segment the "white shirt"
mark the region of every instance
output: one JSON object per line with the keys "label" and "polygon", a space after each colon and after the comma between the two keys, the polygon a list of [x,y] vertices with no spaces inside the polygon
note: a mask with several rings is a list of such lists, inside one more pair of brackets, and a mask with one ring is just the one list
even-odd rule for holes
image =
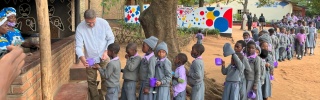
{"label": "white shirt", "polygon": [[[77,26],[75,38],[76,42],[76,53],[78,57],[84,56],[87,58],[93,58],[95,61],[95,63],[100,63],[100,59],[102,56],[104,52],[111,43],[114,43],[115,39],[114,35],[111,28],[106,20],[101,18],[96,18],[95,26],[91,28],[87,25],[85,21],[83,21]],[[85,51],[83,53],[83,47],[85,47]]]}
{"label": "white shirt", "polygon": [[243,18],[244,20],[248,20],[248,19],[246,14],[243,14]]}

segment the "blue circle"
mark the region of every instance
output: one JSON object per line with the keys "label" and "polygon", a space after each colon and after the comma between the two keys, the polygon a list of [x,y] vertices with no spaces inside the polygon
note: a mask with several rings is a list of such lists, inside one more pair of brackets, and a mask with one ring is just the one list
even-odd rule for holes
{"label": "blue circle", "polygon": [[214,7],[207,7],[208,12],[209,11],[212,11],[216,8]]}
{"label": "blue circle", "polygon": [[220,17],[216,19],[214,23],[214,27],[220,31],[220,32],[224,32],[228,30],[228,20],[222,17]]}
{"label": "blue circle", "polygon": [[137,15],[139,15],[140,11],[141,10],[138,10],[134,13]]}
{"label": "blue circle", "polygon": [[133,17],[136,15],[132,14],[130,15]]}
{"label": "blue circle", "polygon": [[196,24],[196,22],[193,23]]}
{"label": "blue circle", "polygon": [[125,22],[128,22],[128,20],[129,19],[125,18]]}
{"label": "blue circle", "polygon": [[197,24],[200,25],[200,23]]}
{"label": "blue circle", "polygon": [[140,6],[137,6],[137,10],[135,11],[140,11]]}
{"label": "blue circle", "polygon": [[219,11],[214,11],[214,16],[217,17],[221,14],[220,13]]}

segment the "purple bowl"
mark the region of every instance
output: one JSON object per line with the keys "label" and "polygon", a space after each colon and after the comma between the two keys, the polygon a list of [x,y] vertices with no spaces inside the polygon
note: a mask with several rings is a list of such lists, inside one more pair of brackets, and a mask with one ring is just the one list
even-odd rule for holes
{"label": "purple bowl", "polygon": [[255,95],[254,91],[250,91],[247,96],[249,97],[247,98],[255,99],[256,97],[256,93]]}
{"label": "purple bowl", "polygon": [[157,79],[155,78],[151,78],[150,77],[149,82],[150,87],[156,87],[156,85]]}
{"label": "purple bowl", "polygon": [[215,62],[216,66],[221,66],[222,64],[222,59],[220,58],[215,58]]}
{"label": "purple bowl", "polygon": [[276,60],[274,63],[274,67],[277,68],[278,66],[278,62]]}
{"label": "purple bowl", "polygon": [[274,76],[272,75],[270,75],[270,80],[274,80]]}
{"label": "purple bowl", "polygon": [[94,64],[94,59],[92,58],[87,58],[86,60],[89,65],[89,66],[93,66]]}

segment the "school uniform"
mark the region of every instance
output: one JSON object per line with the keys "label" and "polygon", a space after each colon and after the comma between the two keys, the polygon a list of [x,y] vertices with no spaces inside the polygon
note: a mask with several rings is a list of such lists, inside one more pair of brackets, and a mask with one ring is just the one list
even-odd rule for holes
{"label": "school uniform", "polygon": [[[139,100],[152,100],[153,98],[153,96],[152,91],[155,89],[151,87],[149,85],[149,80],[150,78],[154,78],[155,68],[157,60],[155,59],[157,59],[154,54],[154,52],[152,52],[150,53],[145,55],[142,59],[140,63],[139,72],[140,85],[139,94]],[[154,50],[157,44],[158,40],[156,37],[152,36],[148,38],[143,41]],[[143,94],[144,88],[149,88],[149,93],[147,94]]]}
{"label": "school uniform", "polygon": [[279,52],[279,59],[280,61],[285,59],[286,57],[286,56],[287,51],[286,53],[287,42],[288,44],[287,40],[288,42],[286,35],[284,33],[280,33],[279,36],[279,41],[280,45]]}
{"label": "school uniform", "polygon": [[[155,70],[155,78],[162,83],[161,84],[161,85],[155,88],[156,94],[155,92],[153,100],[170,100],[170,85],[172,78],[172,66],[170,60],[166,57],[161,59],[158,58],[157,65],[156,63]],[[168,55],[168,53],[167,44],[164,42],[162,42],[157,46],[156,51],[157,52],[159,52],[159,50],[165,50]]]}
{"label": "school uniform", "polygon": [[290,43],[288,47],[289,49],[288,53],[289,51],[288,56],[289,57],[287,58],[292,59],[294,55],[293,56],[294,52],[295,46],[294,48],[295,40],[295,34],[289,34],[289,39]]}
{"label": "school uniform", "polygon": [[[232,52],[232,58],[235,64],[236,65],[232,65],[230,64],[226,69],[225,66],[223,66],[221,67],[221,71],[223,75],[226,75],[226,80],[222,97],[222,100],[239,100],[240,96],[240,86],[239,86],[241,79],[241,74],[243,74],[244,70],[244,65],[235,53],[230,44],[228,43],[226,43],[223,49],[224,52]],[[225,56],[226,58],[226,55]]]}
{"label": "school uniform", "polygon": [[265,67],[266,62],[265,59],[260,58],[262,57],[257,57],[260,59],[260,69],[261,67],[260,72],[260,82],[258,83],[258,87],[257,91],[258,93],[258,97],[257,95],[258,99],[256,100],[263,100],[262,87],[263,84],[265,84],[266,68]]}
{"label": "school uniform", "polygon": [[258,30],[259,29],[256,28],[252,29],[252,32],[251,30],[253,39],[256,43],[257,40],[258,42],[259,34]]}
{"label": "school uniform", "polygon": [[107,86],[107,92],[105,98],[105,100],[118,100],[118,92],[120,87],[119,86],[120,84],[119,79],[120,81],[121,64],[119,58],[120,57],[116,57],[112,59],[111,59],[109,63],[108,63],[106,68],[100,68],[98,69],[101,75],[102,79],[106,80],[105,81],[105,86]]}
{"label": "school uniform", "polygon": [[187,80],[190,87],[191,85],[192,90],[191,91],[191,100],[204,100],[205,95],[205,91],[204,74],[204,63],[201,56],[198,57],[194,60],[193,61],[190,67],[189,71],[187,75]]}
{"label": "school uniform", "polygon": [[309,35],[307,35],[308,37],[308,45],[309,43],[308,48],[310,48],[310,54],[313,54],[314,53],[314,49],[316,46],[316,40],[315,40],[317,37],[317,29],[314,27],[309,27]]}
{"label": "school uniform", "polygon": [[[301,32],[299,31],[304,27],[301,25],[300,26],[296,26],[295,29],[295,35],[296,35]],[[299,42],[295,42],[294,46],[295,44],[295,51],[297,55],[298,53],[297,54],[298,51],[298,46],[300,45]],[[296,38],[295,41],[298,41]]]}
{"label": "school uniform", "polygon": [[249,71],[249,72],[253,70],[250,68],[250,67],[248,59],[245,57],[243,57],[242,62],[244,65],[244,71],[241,75],[240,73],[241,78],[240,85],[239,83],[240,89],[240,100],[247,100],[246,84],[246,78],[244,74],[245,71]]}
{"label": "school uniform", "polygon": [[139,67],[141,61],[141,57],[137,54],[133,56],[128,58],[126,64],[125,68],[123,70],[123,78],[124,80],[121,92],[121,96],[120,99],[123,100],[136,100],[136,83],[138,79],[138,75]]}
{"label": "school uniform", "polygon": [[273,72],[274,68],[273,62],[274,62],[272,58],[273,58],[272,55],[268,54],[267,58],[265,59],[266,63],[269,63],[270,65],[267,69],[266,67],[265,74],[265,78],[264,82],[265,81],[263,85],[262,86],[262,94],[263,98],[266,98],[271,97],[271,83],[270,76],[270,72]]}
{"label": "school uniform", "polygon": [[[255,85],[257,86],[257,90],[259,86],[258,86],[260,83],[260,72],[261,74],[260,70],[261,72],[260,65],[260,60],[257,56],[257,54],[255,54],[247,57],[249,62],[250,68],[253,70],[251,71],[245,71],[245,75],[247,82],[245,83],[247,83],[246,87],[247,87],[246,91],[247,95],[252,89],[254,84]],[[255,100],[258,100],[259,96],[258,98],[258,94]]]}
{"label": "school uniform", "polygon": [[292,55],[291,49],[291,45],[290,34],[287,34],[285,35],[287,43],[285,44],[287,44],[286,49],[286,57],[284,58],[291,59],[292,58],[291,53]]}
{"label": "school uniform", "polygon": [[204,35],[201,33],[197,33],[196,36],[197,40],[197,44],[202,44],[202,40],[204,39]]}
{"label": "school uniform", "polygon": [[275,58],[273,58],[275,62],[278,58],[279,53],[278,50],[279,44],[279,40],[277,36],[273,34],[271,37],[272,43],[272,56]]}
{"label": "school uniform", "polygon": [[297,50],[298,58],[300,58],[301,59],[304,53],[303,53],[305,46],[306,37],[305,34],[298,33],[296,36],[296,39],[299,41],[297,41],[299,45],[297,46]]}
{"label": "school uniform", "polygon": [[186,100],[186,88],[187,84],[186,75],[186,71],[184,65],[180,65],[182,66],[177,67],[173,75],[173,77],[174,77],[172,81],[173,87],[173,100]]}

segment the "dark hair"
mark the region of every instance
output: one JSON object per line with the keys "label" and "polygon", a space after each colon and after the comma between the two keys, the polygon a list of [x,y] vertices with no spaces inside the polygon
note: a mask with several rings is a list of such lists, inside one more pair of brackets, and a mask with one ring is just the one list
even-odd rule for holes
{"label": "dark hair", "polygon": [[238,44],[238,43],[242,45],[243,48],[246,47],[246,44],[244,40],[239,40],[235,43]]}
{"label": "dark hair", "polygon": [[249,42],[248,42],[246,46],[247,46],[247,49],[250,45],[254,45],[256,48],[256,46],[255,42],[251,41]]}
{"label": "dark hair", "polygon": [[311,22],[307,23],[310,25],[313,23]]}
{"label": "dark hair", "polygon": [[261,52],[259,56],[263,59],[267,58],[268,54],[268,50],[263,50],[265,49],[261,50]]}
{"label": "dark hair", "polygon": [[176,57],[180,60],[182,64],[185,64],[188,60],[187,55],[183,53],[179,53]]}
{"label": "dark hair", "polygon": [[285,28],[284,27],[280,27],[280,31],[283,31]]}
{"label": "dark hair", "polygon": [[294,31],[296,29],[292,28],[291,27],[290,31]]}
{"label": "dark hair", "polygon": [[274,33],[274,29],[269,29],[268,32],[272,34]]}
{"label": "dark hair", "polygon": [[245,31],[243,34],[243,37],[246,33],[247,34],[250,36],[249,32]]}
{"label": "dark hair", "polygon": [[261,48],[264,43],[265,43],[269,44],[267,43],[269,42],[263,41],[259,43],[259,45]]}
{"label": "dark hair", "polygon": [[278,30],[277,27],[274,27],[274,31],[276,32]]}
{"label": "dark hair", "polygon": [[120,48],[119,44],[115,43],[113,43],[108,46],[108,50],[109,50],[115,53],[115,54],[119,54],[118,53],[120,49]]}
{"label": "dark hair", "polygon": [[131,49],[137,50],[137,44],[135,43],[130,42],[126,47],[126,50]]}
{"label": "dark hair", "polygon": [[306,31],[304,30],[306,29],[302,28],[300,29],[300,33],[302,33]]}
{"label": "dark hair", "polygon": [[202,33],[202,30],[200,29],[199,28],[198,33]]}
{"label": "dark hair", "polygon": [[203,55],[202,54],[205,50],[204,46],[201,44],[194,44],[192,47],[193,50],[194,48],[195,52],[196,50],[198,54],[199,52],[199,55]]}

